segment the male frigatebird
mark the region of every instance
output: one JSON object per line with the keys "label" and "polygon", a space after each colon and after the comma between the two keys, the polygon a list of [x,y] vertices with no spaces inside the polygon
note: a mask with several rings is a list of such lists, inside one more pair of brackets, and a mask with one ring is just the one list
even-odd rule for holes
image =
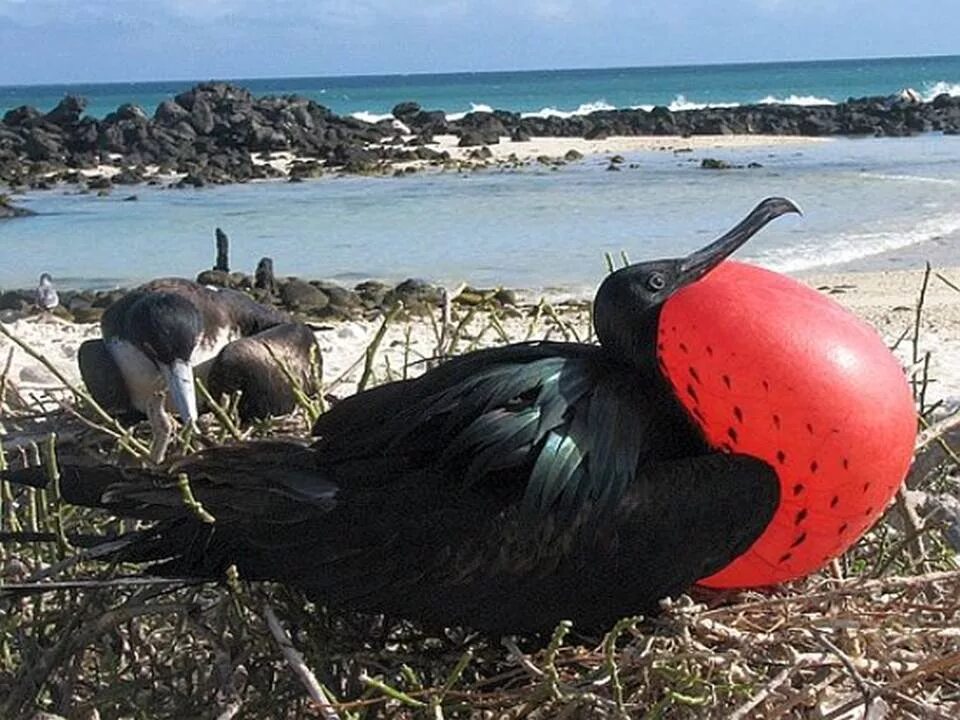
{"label": "male frigatebird", "polygon": [[[753,267],[722,261],[770,220],[798,209],[785,198],[765,200],[724,237],[685,258],[638,263],[609,274],[596,295],[594,318],[600,345],[536,342],[478,351],[451,360],[415,379],[387,384],[346,399],[319,418],[313,446],[274,441],[212,449],[184,460],[167,471],[127,470],[107,465],[63,468],[60,488],[67,500],[155,523],[127,537],[112,558],[151,563],[151,572],[183,578],[218,578],[234,563],[243,578],[287,582],[326,604],[505,632],[546,629],[564,618],[597,629],[624,615],[656,609],[659,600],[699,582],[722,586],[762,585],[809,573],[846,548],[879,516],[908,469],[915,429],[912,402],[901,369],[877,335],[825,297],[791,279]],[[207,524],[184,504],[175,476],[186,472],[196,497],[216,520]],[[41,469],[12,474],[20,482],[44,482]]]}
{"label": "male frigatebird", "polygon": [[161,387],[168,391],[170,403],[185,423],[197,419],[198,411],[194,382],[195,373],[207,383],[214,398],[239,389],[242,393],[239,411],[244,420],[291,412],[296,404],[288,379],[278,363],[280,358],[306,390],[312,383],[311,359],[320,357],[314,336],[307,326],[291,322],[286,314],[257,302],[240,291],[208,287],[186,279],[172,278],[152,281],[130,292],[107,308],[101,322],[103,338],[82,343],[78,356],[82,378],[96,401],[109,410],[119,413],[134,411],[145,415],[152,398]]}

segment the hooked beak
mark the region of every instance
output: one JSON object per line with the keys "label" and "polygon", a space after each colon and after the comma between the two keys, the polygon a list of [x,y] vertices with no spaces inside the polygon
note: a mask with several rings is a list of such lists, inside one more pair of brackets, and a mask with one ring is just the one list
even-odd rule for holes
{"label": "hooked beak", "polygon": [[679,275],[679,285],[683,286],[704,276],[740,247],[769,222],[786,213],[796,213],[802,215],[802,211],[789,199],[778,197],[772,197],[764,200],[737,225],[721,237],[705,247],[691,254],[682,260]]}
{"label": "hooked beak", "polygon": [[161,370],[172,400],[183,424],[190,424],[197,420],[198,416],[193,371],[189,363],[182,360],[175,360],[170,365],[160,364]]}

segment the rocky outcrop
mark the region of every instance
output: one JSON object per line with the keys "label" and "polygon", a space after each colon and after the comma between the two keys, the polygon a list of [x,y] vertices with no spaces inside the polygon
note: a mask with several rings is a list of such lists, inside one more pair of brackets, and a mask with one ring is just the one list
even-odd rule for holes
{"label": "rocky outcrop", "polygon": [[0,220],[15,218],[20,217],[25,217],[37,214],[31,210],[13,205],[5,195],[0,195]]}
{"label": "rocky outcrop", "polygon": [[[204,270],[195,277],[201,284],[234,289],[249,293],[260,302],[274,305],[306,320],[344,320],[376,317],[386,314],[402,303],[404,312],[413,315],[437,310],[443,304],[444,292],[441,287],[419,279],[408,279],[396,285],[370,280],[358,284],[351,289],[332,282],[291,277],[275,278],[272,289],[259,285],[256,277],[244,273],[219,270]],[[105,309],[125,295],[129,289],[112,289],[104,291],[80,290],[59,290],[58,316],[76,322],[98,322]],[[467,307],[491,304],[499,308],[518,304],[517,292],[507,289],[481,289],[465,287],[453,301],[455,307]],[[6,313],[4,321],[36,313],[36,288],[0,291],[0,312]],[[261,276],[267,271],[262,260],[258,268]]]}
{"label": "rocky outcrop", "polygon": [[[258,158],[280,151],[291,152],[304,161],[290,168],[290,179],[303,180],[332,171],[373,174],[389,170],[392,163],[418,160],[439,165],[450,158],[428,146],[439,133],[455,134],[463,147],[485,147],[509,138],[517,142],[536,136],[573,137],[598,139],[614,136],[732,134],[901,136],[930,131],[957,132],[960,127],[960,98],[944,94],[924,103],[915,92],[903,91],[888,97],[866,97],[824,106],[761,105],[676,111],[663,107],[597,111],[585,116],[555,117],[526,117],[507,111],[472,112],[453,122],[440,110],[425,110],[416,102],[401,102],[393,108],[393,118],[374,123],[337,115],[316,102],[296,95],[256,98],[245,88],[223,83],[204,83],[161,103],[151,117],[140,107],[127,103],[100,120],[82,115],[87,103],[80,97],[68,96],[47,113],[25,106],[6,111],[0,124],[0,184],[45,187],[58,180],[71,182],[77,170],[111,163],[122,171],[113,182],[134,184],[147,176],[141,169],[149,166],[182,174],[181,186],[193,187],[274,177],[283,173]],[[398,135],[397,121],[410,132]]]}

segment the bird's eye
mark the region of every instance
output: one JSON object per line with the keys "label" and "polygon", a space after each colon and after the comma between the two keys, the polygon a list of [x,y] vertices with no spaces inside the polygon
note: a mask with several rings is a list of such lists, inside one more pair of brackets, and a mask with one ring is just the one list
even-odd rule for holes
{"label": "bird's eye", "polygon": [[647,278],[647,287],[652,291],[660,291],[665,287],[666,283],[664,276],[658,272],[654,272]]}

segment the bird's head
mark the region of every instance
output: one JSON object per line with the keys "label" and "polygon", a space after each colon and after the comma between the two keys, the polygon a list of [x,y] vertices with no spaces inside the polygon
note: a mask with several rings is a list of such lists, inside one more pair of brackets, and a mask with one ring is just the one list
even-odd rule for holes
{"label": "bird's head", "polygon": [[48,273],[45,272],[40,275],[39,282],[40,287],[48,287],[52,286],[52,276]]}
{"label": "bird's head", "polygon": [[786,213],[801,213],[797,205],[784,198],[775,197],[765,199],[731,230],[713,242],[683,258],[661,259],[629,265],[608,275],[598,290],[594,302],[594,325],[601,344],[616,356],[646,367],[655,361],[655,341],[660,310],[676,292],[704,277],[770,221]]}
{"label": "bird's head", "polygon": [[156,364],[164,378],[171,398],[183,422],[193,422],[198,416],[191,359],[202,331],[202,319],[196,307],[186,299],[174,294],[153,293],[145,296],[134,304],[126,318],[124,337]]}

